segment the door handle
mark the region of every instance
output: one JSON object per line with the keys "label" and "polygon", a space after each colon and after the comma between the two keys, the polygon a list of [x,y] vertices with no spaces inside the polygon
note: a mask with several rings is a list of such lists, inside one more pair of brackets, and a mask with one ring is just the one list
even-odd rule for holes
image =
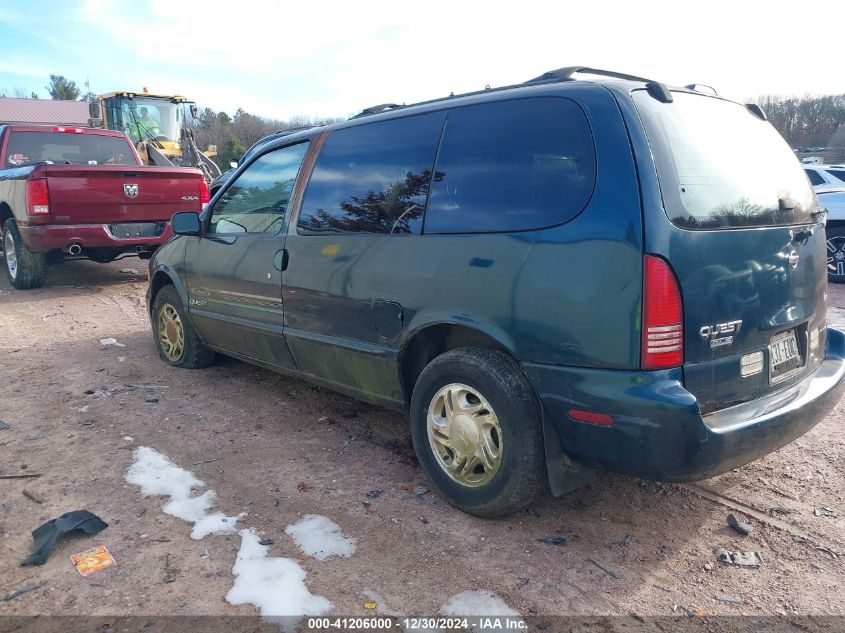
{"label": "door handle", "polygon": [[274,260],[274,267],[279,271],[285,271],[288,265],[289,257],[287,249],[280,249],[275,253]]}

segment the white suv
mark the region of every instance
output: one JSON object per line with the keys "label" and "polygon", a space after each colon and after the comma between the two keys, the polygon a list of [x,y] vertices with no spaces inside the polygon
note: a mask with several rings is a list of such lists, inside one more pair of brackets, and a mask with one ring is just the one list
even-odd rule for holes
{"label": "white suv", "polygon": [[838,189],[845,188],[845,165],[827,165],[805,164],[801,166],[803,167],[812,185],[817,192],[832,189]]}

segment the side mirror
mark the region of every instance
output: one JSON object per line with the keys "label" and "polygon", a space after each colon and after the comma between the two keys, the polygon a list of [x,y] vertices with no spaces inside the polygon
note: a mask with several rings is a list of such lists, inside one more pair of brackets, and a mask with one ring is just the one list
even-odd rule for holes
{"label": "side mirror", "polygon": [[99,102],[95,101],[91,101],[88,105],[89,109],[89,114],[90,118],[95,119],[99,119],[101,115],[101,110]]}
{"label": "side mirror", "polygon": [[198,118],[198,109],[196,104],[192,103],[190,106],[190,112],[193,118],[196,119]]}
{"label": "side mirror", "polygon": [[231,168],[233,168],[233,169],[238,167],[238,161],[234,160],[233,160],[229,162]]}
{"label": "side mirror", "polygon": [[173,215],[171,219],[171,226],[174,234],[179,235],[192,235],[196,236],[201,234],[201,224],[199,216],[196,212],[184,211],[186,212],[178,212]]}

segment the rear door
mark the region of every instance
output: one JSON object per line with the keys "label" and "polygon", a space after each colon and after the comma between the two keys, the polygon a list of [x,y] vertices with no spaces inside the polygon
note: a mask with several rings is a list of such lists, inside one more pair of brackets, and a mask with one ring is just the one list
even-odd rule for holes
{"label": "rear door", "polygon": [[186,249],[185,270],[189,299],[189,310],[198,329],[209,344],[220,349],[273,365],[292,366],[291,356],[283,337],[283,314],[281,275],[284,267],[284,238],[289,200],[308,146],[306,141],[262,154],[234,179],[206,212],[203,235],[189,239]]}
{"label": "rear door", "polygon": [[645,209],[647,250],[666,259],[679,281],[684,307],[684,385],[697,397],[704,414],[759,397],[799,381],[819,365],[824,349],[826,283],[825,235],[815,195],[793,152],[771,125],[744,106],[712,96],[688,92],[673,92],[672,103],[661,103],[644,90],[636,90],[632,97],[645,127],[658,176],[664,209]]}

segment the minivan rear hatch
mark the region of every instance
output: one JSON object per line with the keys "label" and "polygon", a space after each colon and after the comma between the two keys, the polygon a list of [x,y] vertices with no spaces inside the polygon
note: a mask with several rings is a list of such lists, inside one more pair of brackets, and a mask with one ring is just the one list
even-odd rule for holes
{"label": "minivan rear hatch", "polygon": [[688,91],[672,91],[673,101],[666,103],[653,98],[645,89],[631,93],[647,134],[658,177],[665,215],[644,213],[649,250],[667,261],[677,278],[683,301],[685,387],[696,396],[704,414],[766,395],[795,383],[817,367],[823,357],[826,289],[826,239],[816,197],[803,170],[783,138],[758,112],[722,98]]}

